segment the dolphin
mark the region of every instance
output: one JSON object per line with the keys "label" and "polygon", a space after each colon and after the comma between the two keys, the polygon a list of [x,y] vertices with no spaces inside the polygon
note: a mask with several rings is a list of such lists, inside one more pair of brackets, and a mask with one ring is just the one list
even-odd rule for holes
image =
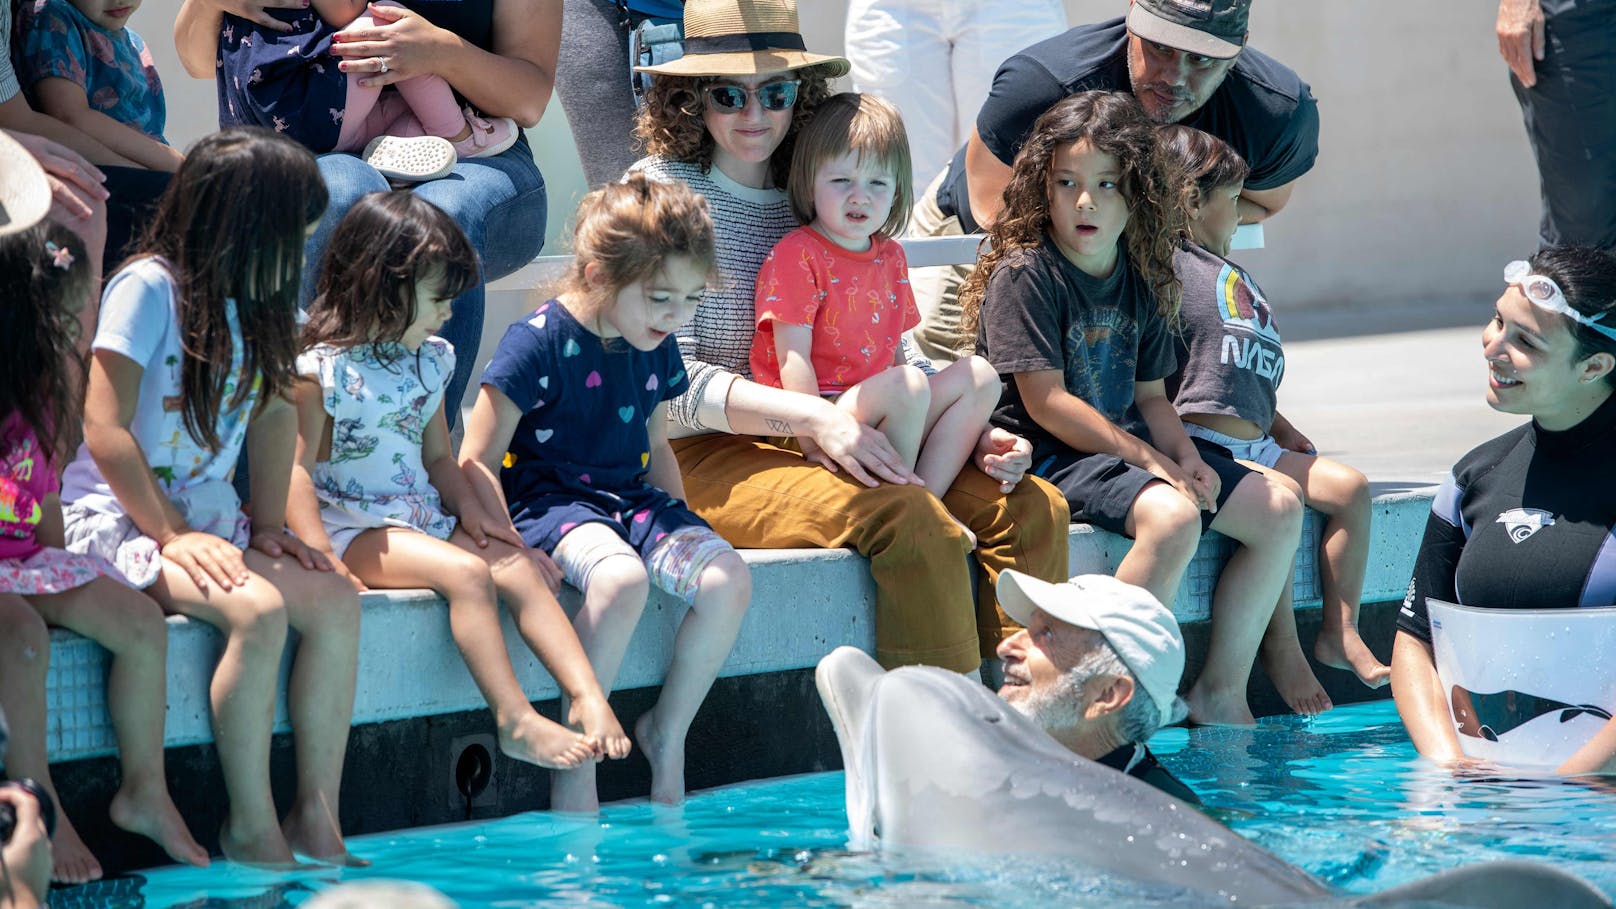
{"label": "dolphin", "polygon": [[1423,901],[1473,909],[1513,909],[1527,904],[1572,909],[1612,909],[1611,900],[1576,876],[1535,862],[1503,861],[1451,870],[1373,895],[1349,898],[1187,805],[1134,778],[1072,754],[1032,722],[971,678],[930,667],[908,667],[888,672],[856,648],[840,647],[822,660],[816,671],[817,686],[838,737],[846,773],[846,798],[851,848],[962,850],[986,854],[1062,856],[1145,883],[1177,887],[1217,901],[1242,906],[1310,904],[1376,907]]}
{"label": "dolphin", "polygon": [[1542,716],[1560,711],[1559,722],[1564,723],[1584,714],[1604,722],[1612,719],[1612,714],[1601,706],[1590,704],[1571,704],[1514,690],[1485,693],[1472,692],[1458,685],[1451,687],[1451,702],[1457,729],[1461,734],[1496,741],[1503,735]]}

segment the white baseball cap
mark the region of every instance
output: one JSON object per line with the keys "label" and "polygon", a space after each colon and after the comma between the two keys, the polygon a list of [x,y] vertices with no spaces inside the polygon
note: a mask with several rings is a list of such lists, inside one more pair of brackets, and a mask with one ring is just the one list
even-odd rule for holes
{"label": "white baseball cap", "polygon": [[1053,618],[1075,626],[1099,632],[1113,648],[1160,711],[1163,726],[1172,722],[1178,687],[1185,667],[1185,644],[1175,616],[1147,590],[1106,575],[1094,574],[1079,575],[1063,583],[1050,583],[1008,568],[1000,573],[996,587],[999,604],[1010,617],[1024,626],[1029,624],[1035,611],[1040,609]]}

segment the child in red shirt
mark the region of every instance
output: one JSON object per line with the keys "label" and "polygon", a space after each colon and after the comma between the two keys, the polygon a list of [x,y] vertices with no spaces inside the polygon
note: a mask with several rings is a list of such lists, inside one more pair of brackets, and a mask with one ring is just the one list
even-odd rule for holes
{"label": "child in red shirt", "polygon": [[[911,166],[905,129],[896,109],[876,96],[845,92],[828,100],[797,139],[788,186],[794,214],[806,225],[783,237],[766,259],[756,279],[756,331],[750,357],[753,378],[762,384],[829,397],[861,422],[881,431],[933,494],[948,491],[983,431],[1001,390],[997,374],[985,360],[970,356],[930,375],[907,361],[900,335],[919,322],[903,250],[891,236],[906,223],[912,202]],[[797,439],[806,457],[832,467],[810,439]]]}

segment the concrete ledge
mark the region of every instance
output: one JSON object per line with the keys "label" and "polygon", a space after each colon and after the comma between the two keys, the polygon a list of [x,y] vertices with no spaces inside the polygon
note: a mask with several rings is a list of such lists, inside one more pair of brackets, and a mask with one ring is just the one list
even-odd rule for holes
{"label": "concrete ledge", "polygon": [[[834,647],[846,644],[872,652],[874,587],[862,558],[846,550],[750,550],[743,553],[754,574],[754,601],[722,676],[743,676],[809,668]],[[363,598],[359,677],[353,723],[359,725],[481,709],[484,705],[449,634],[446,606],[427,591],[368,592]],[[55,630],[49,671],[47,748],[54,762],[115,753],[116,743],[106,711],[107,653],[95,643],[64,630]],[[175,617],[170,620],[166,741],[170,748],[211,742],[207,691],[223,639],[209,626]],[[1376,497],[1370,564],[1362,602],[1373,604],[1402,598],[1431,500],[1430,489]],[[683,606],[656,591],[632,640],[617,687],[621,691],[660,684]],[[1211,589],[1233,546],[1229,540],[1213,533],[1205,537],[1181,589],[1174,611],[1187,626],[1208,619]],[[1069,534],[1071,573],[1111,572],[1133,541],[1075,524]],[[1298,556],[1294,592],[1297,609],[1317,608],[1320,601],[1317,560],[1321,516],[1309,511]],[[512,659],[529,698],[537,702],[558,697],[557,687],[520,640],[507,614],[503,619]],[[277,731],[287,730],[284,697],[291,650],[281,670]],[[566,587],[561,602],[571,612],[579,606],[579,594]]]}

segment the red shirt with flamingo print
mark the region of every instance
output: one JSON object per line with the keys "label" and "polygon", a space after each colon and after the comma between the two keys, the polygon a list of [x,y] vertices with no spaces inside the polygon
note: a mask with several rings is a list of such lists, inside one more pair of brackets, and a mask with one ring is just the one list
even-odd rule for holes
{"label": "red shirt with flamingo print", "polygon": [[920,317],[908,279],[908,265],[899,242],[875,236],[868,251],[849,251],[831,242],[810,227],[800,227],[783,238],[770,253],[756,277],[756,330],[749,360],[755,382],[781,387],[779,362],[775,346],[774,321],[812,329],[811,359],[821,394],[838,394],[894,365],[901,334],[919,323]]}

